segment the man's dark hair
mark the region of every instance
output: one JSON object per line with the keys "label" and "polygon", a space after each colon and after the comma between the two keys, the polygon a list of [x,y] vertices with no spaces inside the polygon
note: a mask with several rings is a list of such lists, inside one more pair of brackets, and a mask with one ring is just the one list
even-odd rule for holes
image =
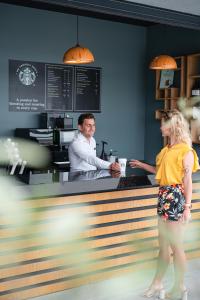
{"label": "man's dark hair", "polygon": [[85,114],[81,114],[78,119],[78,125],[82,125],[85,119],[94,119],[95,121],[95,118],[93,114],[91,113],[83,113]]}

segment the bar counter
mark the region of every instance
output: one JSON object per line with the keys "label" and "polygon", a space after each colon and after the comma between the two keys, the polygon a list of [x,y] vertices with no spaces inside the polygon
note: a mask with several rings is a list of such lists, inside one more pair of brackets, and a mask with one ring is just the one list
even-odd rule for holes
{"label": "bar counter", "polygon": [[44,170],[27,171],[22,175],[17,176],[18,181],[17,184],[27,191],[33,197],[39,197],[73,195],[96,192],[104,192],[121,190],[138,188],[156,186],[153,173],[151,174],[139,169],[135,169],[128,167],[125,173],[116,172],[114,171],[105,170],[87,171],[89,172],[81,171],[71,172],[63,170],[54,169]]}
{"label": "bar counter", "polygon": [[[99,172],[76,172],[71,173],[54,171],[27,173],[19,178],[9,192],[24,191],[22,199],[18,200],[24,213],[26,222],[23,227],[21,223],[15,224],[13,220],[1,215],[0,238],[0,283],[0,299],[13,300],[31,299],[38,296],[56,292],[100,280],[149,267],[154,265],[158,252],[156,204],[158,188],[154,180],[154,176],[137,169],[127,169],[127,173],[122,175]],[[185,246],[187,257],[191,259],[200,256],[200,237],[193,239],[193,232],[199,232],[200,226],[200,184],[199,173],[194,175],[192,221],[187,227],[191,235],[186,237]]]}

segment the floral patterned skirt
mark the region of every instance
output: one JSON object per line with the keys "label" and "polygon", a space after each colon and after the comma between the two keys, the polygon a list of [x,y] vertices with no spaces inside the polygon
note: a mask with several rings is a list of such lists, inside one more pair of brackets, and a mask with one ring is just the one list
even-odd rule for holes
{"label": "floral patterned skirt", "polygon": [[177,221],[182,217],[184,210],[185,199],[183,186],[180,184],[175,184],[177,185],[161,186],[159,188],[158,197],[158,201],[157,212],[160,217],[165,220],[176,221]]}

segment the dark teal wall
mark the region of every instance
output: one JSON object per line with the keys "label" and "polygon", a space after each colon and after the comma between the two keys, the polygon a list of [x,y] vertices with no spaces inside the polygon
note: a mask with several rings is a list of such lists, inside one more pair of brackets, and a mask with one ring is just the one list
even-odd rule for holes
{"label": "dark teal wall", "polygon": [[[190,30],[185,29],[181,28],[177,28],[168,26],[158,25],[160,26],[149,27],[147,31],[147,61],[150,62],[152,58],[158,55],[163,54],[168,54],[174,56],[185,55],[195,53],[200,53],[200,31]],[[160,151],[163,142],[160,131],[160,121],[155,120],[155,110],[164,107],[163,101],[155,100],[155,72],[148,69],[147,74],[147,87],[146,110],[146,119],[145,142],[145,160],[151,163],[154,163],[156,154]],[[199,153],[199,147],[197,147]]]}
{"label": "dark teal wall", "polygon": [[[146,49],[146,28],[102,20],[83,17],[80,17],[80,42],[91,49],[96,58],[94,66],[102,67],[102,113],[96,114],[97,124],[97,131],[96,135],[97,143],[102,139],[109,141],[109,147],[118,150],[120,156],[144,159],[145,110],[146,73],[145,69]],[[74,45],[76,41],[76,17],[72,15],[68,15],[64,14],[2,4],[0,4],[0,89],[0,101],[1,105],[0,116],[0,136],[10,135],[13,129],[17,127],[38,127],[38,114],[30,113],[8,112],[8,59],[27,60],[55,63],[61,63],[63,54],[66,49]],[[75,119],[75,124],[79,114],[71,114]]]}

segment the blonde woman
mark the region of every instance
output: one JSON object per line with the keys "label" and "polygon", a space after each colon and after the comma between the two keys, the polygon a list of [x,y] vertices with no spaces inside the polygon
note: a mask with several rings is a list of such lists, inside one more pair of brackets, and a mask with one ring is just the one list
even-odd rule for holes
{"label": "blonde woman", "polygon": [[[169,137],[169,144],[163,148],[156,158],[156,167],[147,164],[136,160],[130,162],[130,167],[138,167],[156,174],[156,179],[159,184],[158,203],[157,208],[159,236],[159,254],[156,273],[149,289],[145,292],[144,296],[148,298],[158,295],[162,299],[187,299],[187,290],[184,284],[184,276],[186,265],[186,260],[183,245],[183,240],[184,224],[188,222],[191,216],[190,211],[191,207],[192,189],[192,173],[199,169],[198,159],[195,151],[192,149],[188,123],[178,110],[168,111],[162,121],[161,130],[163,137]],[[173,253],[174,268],[175,274],[175,280],[171,291],[165,295],[162,283],[163,278],[168,266],[171,252]]]}

